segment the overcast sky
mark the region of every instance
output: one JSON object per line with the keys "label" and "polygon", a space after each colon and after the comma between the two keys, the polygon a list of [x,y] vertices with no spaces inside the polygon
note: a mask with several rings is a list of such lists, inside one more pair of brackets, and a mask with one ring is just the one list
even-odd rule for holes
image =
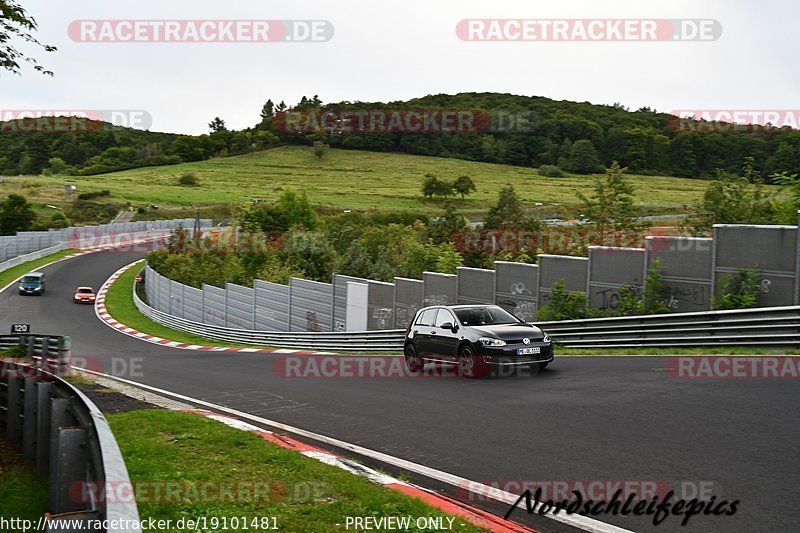
{"label": "overcast sky", "polygon": [[[0,73],[1,109],[144,109],[153,116],[152,130],[197,134],[207,132],[207,124],[215,115],[225,119],[229,127],[238,129],[256,124],[260,107],[268,98],[293,104],[303,95],[318,94],[324,102],[345,100],[382,101],[413,98],[428,94],[495,91],[605,104],[620,102],[634,109],[645,105],[664,111],[683,109],[798,109],[800,32],[798,0],[715,0],[621,1],[575,0],[407,0],[395,2],[384,0],[195,0],[79,1],[24,0],[23,5],[39,21],[39,40],[59,47],[54,54],[32,51],[43,65],[56,73],[51,79],[26,68],[21,77]],[[66,28],[75,19],[324,19],[332,22],[336,35],[327,43],[83,43],[70,41]],[[712,42],[462,42],[455,33],[456,23],[465,18],[624,18],[717,19],[723,27],[722,37]]]}

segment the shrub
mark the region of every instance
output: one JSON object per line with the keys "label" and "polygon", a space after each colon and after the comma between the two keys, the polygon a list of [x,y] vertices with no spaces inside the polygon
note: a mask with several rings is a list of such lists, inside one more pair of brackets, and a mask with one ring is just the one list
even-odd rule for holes
{"label": "shrub", "polygon": [[737,274],[729,274],[722,278],[719,296],[712,297],[712,308],[716,310],[733,309],[742,309],[755,307],[761,290],[761,274],[759,268],[747,269],[738,269]]}
{"label": "shrub", "polygon": [[587,318],[589,314],[588,302],[585,294],[578,292],[570,292],[566,290],[564,278],[554,284],[548,304],[540,308],[537,315],[540,320],[549,321],[570,320]]}
{"label": "shrub", "polygon": [[0,352],[0,355],[12,359],[18,359],[27,357],[27,349],[20,345],[15,345],[5,350]]}
{"label": "shrub", "polygon": [[78,200],[90,200],[102,197],[109,197],[111,194],[109,190],[100,190],[102,191],[97,191],[82,193],[77,196]]}
{"label": "shrub", "polygon": [[185,172],[180,176],[178,181],[181,186],[196,186],[200,184],[200,179],[199,175],[195,172],[187,171],[189,172]]}
{"label": "shrub", "polygon": [[624,285],[619,291],[620,298],[617,313],[621,316],[630,316],[654,314],[661,314],[669,311],[663,297],[664,292],[662,268],[660,259],[656,259],[647,271],[646,280],[644,288],[635,286]]}
{"label": "shrub", "polygon": [[558,166],[554,165],[541,165],[538,170],[538,174],[542,176],[549,177],[564,177],[564,172]]}

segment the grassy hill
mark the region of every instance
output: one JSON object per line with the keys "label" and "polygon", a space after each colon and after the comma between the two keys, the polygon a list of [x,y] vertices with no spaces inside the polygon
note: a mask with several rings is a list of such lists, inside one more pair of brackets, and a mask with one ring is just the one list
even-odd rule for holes
{"label": "grassy hill", "polygon": [[[0,186],[0,194],[20,193],[41,204],[64,205],[69,202],[62,191],[65,184],[76,184],[80,193],[108,189],[114,202],[130,202],[136,207],[150,204],[187,207],[193,204],[232,203],[275,198],[285,187],[306,191],[312,203],[333,208],[438,211],[441,202],[423,199],[420,189],[424,174],[432,173],[442,178],[453,179],[461,175],[469,175],[477,185],[478,192],[457,203],[460,208],[477,213],[485,210],[495,201],[498,190],[506,183],[512,184],[526,203],[575,204],[577,191],[587,192],[592,184],[592,176],[567,175],[561,178],[540,177],[535,169],[530,168],[415,155],[332,149],[319,161],[308,147],[286,146],[240,156],[166,166],[140,168],[121,172],[86,177],[42,176],[5,177]],[[701,197],[707,183],[703,180],[668,177],[631,175],[639,203],[650,211],[680,211],[682,206],[692,204]],[[200,186],[180,186],[177,179],[186,172],[195,172],[201,179]]]}

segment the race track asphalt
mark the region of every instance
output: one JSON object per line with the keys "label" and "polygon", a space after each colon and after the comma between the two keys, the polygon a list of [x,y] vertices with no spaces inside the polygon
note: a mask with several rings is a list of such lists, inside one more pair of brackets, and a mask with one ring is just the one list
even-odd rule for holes
{"label": "race track asphalt", "polygon": [[[488,484],[527,481],[651,480],[679,486],[681,482],[712,482],[717,498],[741,501],[734,517],[694,516],[685,528],[675,516],[654,527],[651,518],[608,516],[596,518],[636,531],[666,531],[709,532],[800,531],[800,520],[795,489],[800,488],[800,391],[798,379],[679,379],[668,373],[666,357],[563,357],[541,375],[471,380],[456,378],[287,378],[273,365],[277,356],[269,354],[219,353],[180,350],[150,344],[116,332],[98,320],[92,307],[72,304],[71,297],[77,285],[91,285],[96,289],[118,268],[139,258],[141,254],[111,251],[82,256],[48,267],[48,291],[41,297],[21,296],[12,288],[0,295],[0,327],[7,330],[10,323],[31,323],[35,333],[71,336],[73,356],[93,356],[102,361],[108,374],[116,360],[115,375],[258,415]],[[565,531],[558,523],[516,512],[515,518],[546,531]],[[141,373],[130,375],[130,361],[141,361]],[[502,506],[488,506],[501,513]]]}

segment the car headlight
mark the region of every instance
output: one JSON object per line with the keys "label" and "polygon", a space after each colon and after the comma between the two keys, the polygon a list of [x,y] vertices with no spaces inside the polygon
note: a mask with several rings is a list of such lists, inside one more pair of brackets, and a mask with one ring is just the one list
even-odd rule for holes
{"label": "car headlight", "polygon": [[550,343],[551,341],[551,339],[548,333],[545,332],[543,338],[543,342],[546,343]]}
{"label": "car headlight", "polygon": [[477,340],[484,346],[506,346],[506,342],[500,339],[489,337],[481,337]]}

